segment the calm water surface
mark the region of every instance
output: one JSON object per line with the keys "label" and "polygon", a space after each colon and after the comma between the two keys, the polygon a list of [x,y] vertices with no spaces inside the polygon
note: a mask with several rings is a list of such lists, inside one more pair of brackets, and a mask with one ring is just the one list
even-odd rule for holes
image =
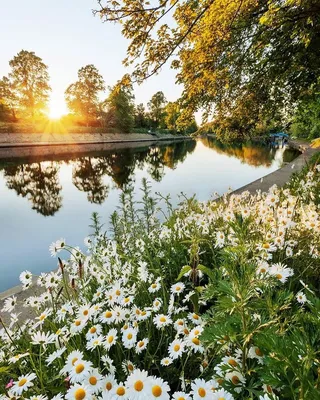
{"label": "calm water surface", "polygon": [[119,203],[119,195],[126,186],[133,185],[136,193],[136,199],[140,198],[141,179],[145,177],[151,182],[153,192],[160,192],[165,195],[170,193],[174,204],[179,203],[178,195],[182,192],[189,196],[196,194],[199,200],[208,200],[215,191],[222,194],[230,188],[236,189],[277,169],[285,162],[290,162],[299,154],[291,149],[276,149],[250,144],[243,144],[235,146],[226,146],[212,139],[202,139],[197,141],[174,143],[167,145],[136,149],[125,149],[120,151],[91,153],[85,156],[23,163],[22,161],[0,162],[0,292],[18,283],[19,272],[27,269],[36,274],[56,268],[56,259],[50,258],[48,247],[51,242],[61,237],[65,237],[69,244],[82,246],[83,240],[90,232],[89,224],[92,212],[98,212],[107,226],[109,217]]}

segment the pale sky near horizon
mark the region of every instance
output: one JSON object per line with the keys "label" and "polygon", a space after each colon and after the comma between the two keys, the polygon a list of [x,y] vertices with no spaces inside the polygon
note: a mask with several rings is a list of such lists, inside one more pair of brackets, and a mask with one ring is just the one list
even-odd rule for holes
{"label": "pale sky near horizon", "polygon": [[[0,77],[8,74],[10,69],[8,62],[22,49],[35,52],[48,65],[52,89],[50,105],[54,114],[61,114],[67,112],[64,101],[64,92],[68,85],[76,80],[78,69],[88,64],[94,64],[103,76],[107,86],[113,86],[127,71],[121,63],[126,54],[127,42],[122,36],[120,26],[110,23],[102,23],[99,17],[94,17],[91,10],[97,6],[97,0],[56,0],[52,1],[44,0],[18,0],[14,1],[0,0]],[[151,78],[141,86],[135,86],[136,103],[147,103],[153,94],[162,89],[168,101],[175,101],[180,95],[183,88],[175,83],[175,72],[166,65],[160,74]]]}

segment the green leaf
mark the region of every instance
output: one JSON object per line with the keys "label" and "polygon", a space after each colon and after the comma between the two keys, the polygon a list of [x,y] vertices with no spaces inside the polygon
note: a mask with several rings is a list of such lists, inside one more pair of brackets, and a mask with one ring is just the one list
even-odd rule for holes
{"label": "green leaf", "polygon": [[206,267],[203,265],[199,264],[197,268],[198,269],[204,273],[206,275],[212,280],[214,281],[215,280],[215,276],[214,272],[210,268]]}
{"label": "green leaf", "polygon": [[179,275],[178,274],[177,281],[178,281],[187,273],[190,271],[191,271],[191,267],[187,265],[183,267],[182,268]]}

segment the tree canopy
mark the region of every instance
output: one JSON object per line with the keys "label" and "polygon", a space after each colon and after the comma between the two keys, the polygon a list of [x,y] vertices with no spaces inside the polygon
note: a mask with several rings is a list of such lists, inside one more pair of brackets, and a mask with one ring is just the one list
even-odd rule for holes
{"label": "tree canopy", "polygon": [[96,13],[105,21],[115,21],[122,25],[122,33],[130,41],[124,65],[134,67],[133,77],[138,83],[158,72],[164,64],[170,61],[173,68],[177,69],[177,80],[184,85],[183,104],[194,111],[203,108],[207,117],[213,114],[231,116],[240,98],[253,99],[252,94],[256,94],[254,100],[256,105],[252,114],[259,108],[259,119],[270,118],[279,107],[286,114],[289,106],[294,105],[300,100],[300,96],[315,83],[320,72],[320,2],[316,0],[205,0],[159,0],[150,2],[146,0],[100,0]]}
{"label": "tree canopy", "polygon": [[5,89],[5,101],[12,110],[15,102],[20,113],[26,117],[31,117],[32,119],[37,116],[42,114],[46,109],[51,89],[49,82],[48,66],[43,63],[42,59],[33,53],[22,49],[9,63],[11,70],[9,74],[9,78],[2,78],[2,85]]}
{"label": "tree canopy", "polygon": [[78,80],[70,85],[65,92],[65,97],[67,105],[70,111],[81,116],[88,126],[91,120],[96,119],[100,111],[100,106],[99,93],[105,91],[105,83],[103,78],[100,74],[98,70],[94,65],[90,64],[78,70]]}

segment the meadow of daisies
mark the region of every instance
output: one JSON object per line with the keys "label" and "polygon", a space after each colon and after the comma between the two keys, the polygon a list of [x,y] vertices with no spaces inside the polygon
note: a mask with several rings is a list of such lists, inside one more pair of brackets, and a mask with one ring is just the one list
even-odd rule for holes
{"label": "meadow of daisies", "polygon": [[234,399],[320,399],[320,299],[319,294],[320,220],[319,215],[320,167],[315,160],[301,174],[295,175],[285,188],[272,187],[267,193],[227,195],[216,201],[200,202],[195,199],[182,198],[179,208],[173,210],[168,197],[151,198],[147,182],[143,182],[143,201],[135,205],[130,189],[120,197],[121,208],[111,216],[111,229],[105,234],[97,216],[93,216],[93,235],[85,239],[86,250],[82,251],[61,238],[50,246],[52,256],[57,257],[58,271],[40,275],[35,285],[30,272],[26,271],[19,277],[25,289],[33,289],[33,295],[25,300],[23,307],[32,308],[35,319],[23,321],[19,318],[15,296],[6,300],[1,313],[9,313],[10,322],[6,325],[1,318],[0,335],[0,399],[56,400],[121,399],[229,400]]}

